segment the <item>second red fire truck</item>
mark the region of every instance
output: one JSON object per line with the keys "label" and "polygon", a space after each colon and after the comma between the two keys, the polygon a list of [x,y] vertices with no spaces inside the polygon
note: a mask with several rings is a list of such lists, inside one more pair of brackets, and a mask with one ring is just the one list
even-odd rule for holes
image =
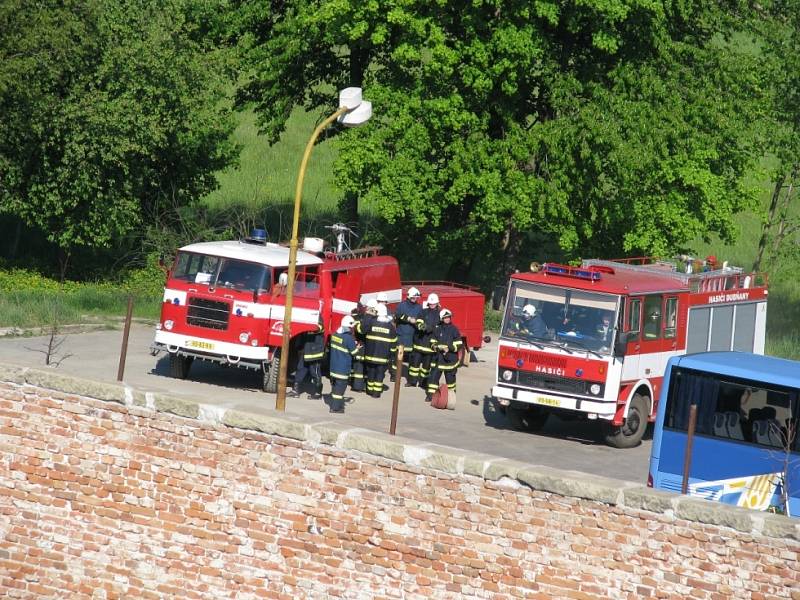
{"label": "second red fire truck", "polygon": [[713,350],[738,350],[763,354],[764,348],[768,288],[765,276],[707,262],[704,270],[695,265],[644,258],[618,261],[587,260],[579,267],[547,263],[530,272],[511,276],[498,351],[496,381],[491,394],[504,406],[511,425],[518,429],[535,430],[541,428],[550,414],[596,420],[602,424],[607,444],[620,448],[638,446],[649,421],[653,421],[666,363],[671,356]]}
{"label": "second red fire truck", "polygon": [[[170,373],[175,378],[186,378],[194,360],[205,360],[228,366],[257,370],[263,374],[263,391],[277,392],[289,252],[286,246],[267,242],[264,230],[257,230],[246,240],[195,243],[180,248],[166,280],[161,314],[152,348],[154,355],[161,351],[168,352]],[[402,284],[397,259],[380,253],[380,248],[323,250],[323,239],[305,238],[303,250],[298,251],[291,320],[291,340],[322,323],[326,337],[340,325],[343,316],[382,293],[387,297],[390,307],[400,302],[411,283]],[[442,305],[452,311],[467,348],[479,349],[483,340],[484,296],[474,288],[446,282],[413,282],[425,298],[431,291],[438,294]],[[295,366],[292,355],[288,366]]]}

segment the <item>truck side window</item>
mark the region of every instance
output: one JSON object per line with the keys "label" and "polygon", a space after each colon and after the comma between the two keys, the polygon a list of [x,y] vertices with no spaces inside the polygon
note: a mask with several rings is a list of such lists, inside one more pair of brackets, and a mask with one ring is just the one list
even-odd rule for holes
{"label": "truck side window", "polygon": [[661,338],[662,316],[662,297],[654,295],[645,297],[644,310],[645,319],[643,331],[645,340],[653,340]]}
{"label": "truck side window", "polygon": [[631,298],[628,302],[628,324],[627,331],[637,334],[640,332],[640,323],[641,299],[637,298]]}
{"label": "truck side window", "polygon": [[678,300],[677,297],[668,297],[665,302],[665,321],[664,338],[674,338],[676,335],[677,311]]}

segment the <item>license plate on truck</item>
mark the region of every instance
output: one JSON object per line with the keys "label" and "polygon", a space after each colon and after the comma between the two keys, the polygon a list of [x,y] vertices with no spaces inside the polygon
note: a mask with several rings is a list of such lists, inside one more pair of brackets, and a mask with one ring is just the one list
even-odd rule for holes
{"label": "license plate on truck", "polygon": [[559,407],[561,406],[561,401],[556,398],[540,396],[536,396],[534,399],[534,403],[548,406]]}
{"label": "license plate on truck", "polygon": [[214,350],[214,344],[209,342],[200,341],[192,340],[187,340],[186,345],[190,347],[206,350]]}

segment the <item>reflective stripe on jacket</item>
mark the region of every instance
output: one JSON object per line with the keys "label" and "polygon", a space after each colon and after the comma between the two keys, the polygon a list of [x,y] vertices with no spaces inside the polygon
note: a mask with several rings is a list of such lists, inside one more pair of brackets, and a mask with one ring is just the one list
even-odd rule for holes
{"label": "reflective stripe on jacket", "polygon": [[357,352],[357,345],[355,339],[351,333],[349,331],[340,333],[338,332],[331,335],[330,340],[330,378],[349,379],[352,366],[353,355]]}
{"label": "reflective stripe on jacket", "polygon": [[438,368],[442,370],[450,370],[455,369],[458,365],[458,353],[461,349],[463,345],[461,335],[457,327],[451,323],[449,324],[440,323],[434,330],[431,339],[431,344],[437,353],[436,363]]}

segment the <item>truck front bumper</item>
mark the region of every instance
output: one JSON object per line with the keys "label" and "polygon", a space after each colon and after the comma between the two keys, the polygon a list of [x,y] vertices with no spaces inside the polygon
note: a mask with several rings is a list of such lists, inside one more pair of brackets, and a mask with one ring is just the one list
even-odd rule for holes
{"label": "truck front bumper", "polygon": [[274,357],[270,347],[257,346],[255,347],[243,344],[236,344],[211,340],[159,330],[156,333],[152,349],[156,351],[163,351],[243,368],[260,369]]}
{"label": "truck front bumper", "polygon": [[571,411],[576,411],[604,419],[612,419],[616,411],[616,402],[610,402],[565,396],[547,392],[530,391],[498,384],[492,387],[492,396],[498,399],[499,403],[507,405],[512,401]]}

